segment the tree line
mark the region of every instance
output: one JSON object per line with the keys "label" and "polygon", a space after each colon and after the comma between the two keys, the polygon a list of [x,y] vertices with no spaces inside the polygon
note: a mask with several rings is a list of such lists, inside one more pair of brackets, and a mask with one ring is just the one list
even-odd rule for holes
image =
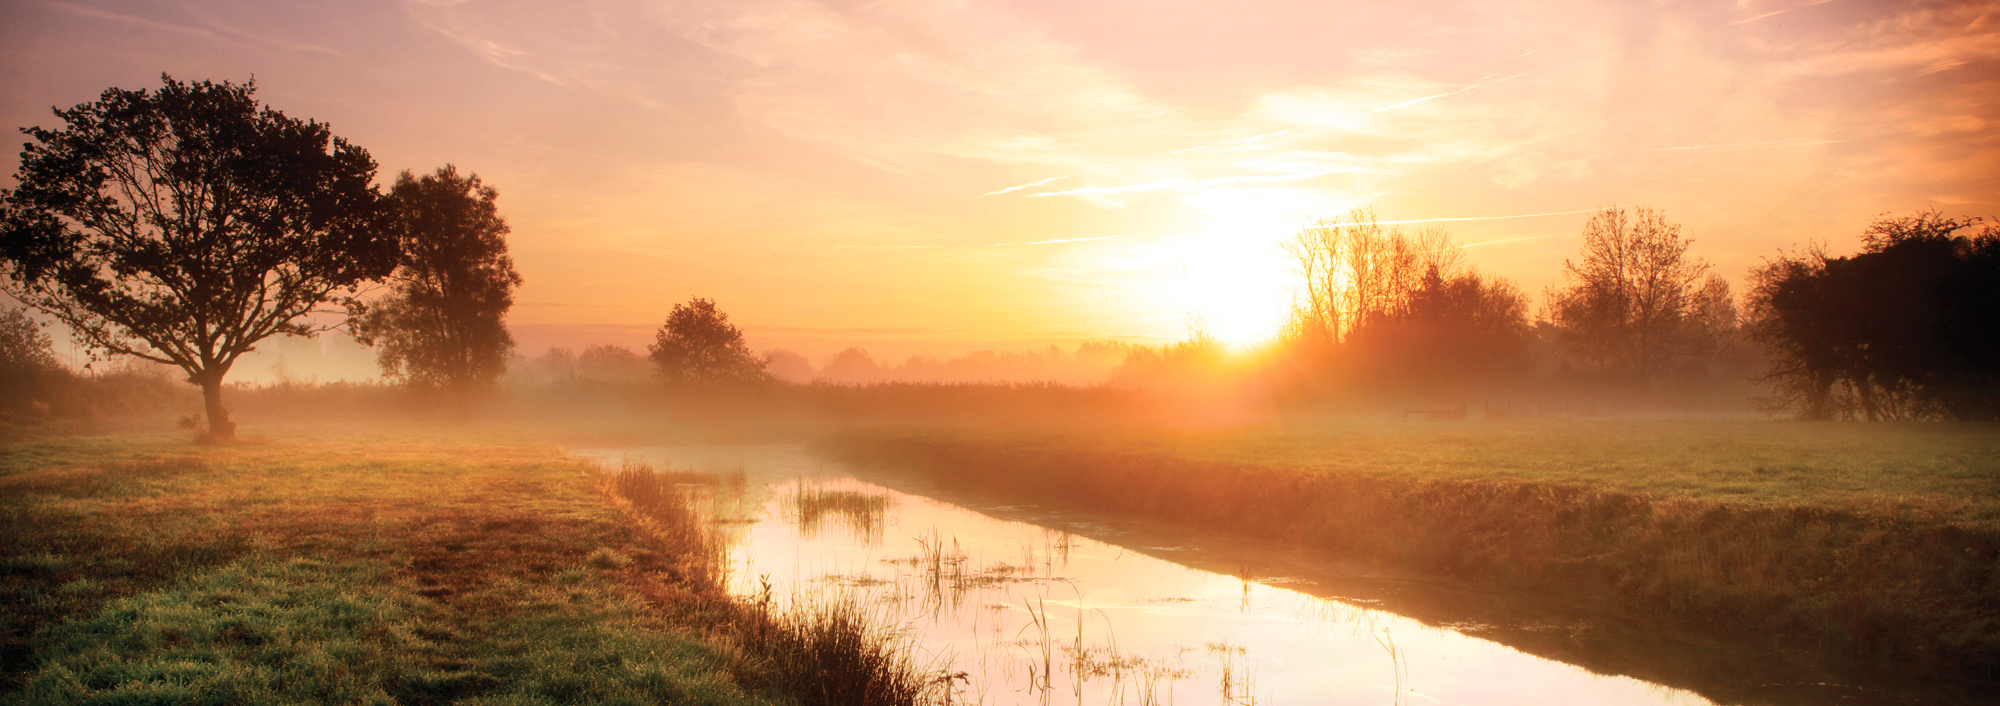
{"label": "tree line", "polygon": [[[376,185],[374,159],[320,122],[296,119],[256,102],[253,84],[186,83],[164,75],[157,91],[107,89],[97,101],[54,111],[64,128],[29,127],[13,189],[0,190],[0,261],[8,294],[60,321],[93,356],[126,356],[177,367],[202,392],[209,436],[229,439],[235,430],[221,395],[230,368],[263,339],[342,329],[374,348],[385,376],[404,385],[463,394],[495,383],[514,348],[504,320],[522,280],[508,254],[497,189],[449,164],[423,176],[404,170],[386,192]],[[1532,347],[1554,344],[1566,365],[1603,379],[1657,387],[1689,373],[1732,346],[1754,341],[1768,360],[1769,407],[1811,418],[2000,418],[2000,231],[1976,218],[1948,218],[1933,212],[1878,220],[1863,233],[1861,254],[1835,258],[1821,246],[1778,256],[1753,272],[1741,311],[1727,281],[1690,252],[1693,241],[1660,210],[1610,207],[1585,221],[1581,249],[1531,318],[1527,296],[1508,280],[1479,273],[1442,229],[1408,230],[1361,210],[1302,229],[1287,245],[1303,283],[1283,345],[1297,384],[1385,390],[1448,390],[1519,375]],[[684,386],[771,384],[770,358],[755,356],[715,301],[697,297],[672,308],[645,357],[660,381]],[[1219,347],[1198,337],[1181,345],[1130,352],[1127,374],[1212,363]],[[26,370],[50,366],[25,315],[7,313],[0,363]],[[19,387],[15,372],[0,371],[0,384]]]}
{"label": "tree line", "polygon": [[1372,212],[1358,211],[1305,228],[1286,247],[1304,281],[1283,345],[1307,377],[1344,376],[1343,393],[1383,391],[1414,393],[1521,379],[1536,344],[1551,344],[1564,369],[1604,384],[1642,391],[1687,383],[1724,366],[1717,359],[1746,352],[1763,360],[1762,382],[1771,394],[1756,401],[1765,409],[1809,419],[2000,419],[2000,229],[1976,217],[1950,218],[1933,211],[1877,218],[1860,234],[1861,254],[1833,257],[1823,244],[1775,256],[1751,272],[1741,307],[1727,280],[1691,251],[1693,240],[1660,210],[1607,207],[1585,220],[1578,257],[1563,262],[1564,283],[1545,291],[1543,307],[1531,319],[1523,293],[1505,279],[1482,276],[1460,260],[1459,250],[1442,230],[1410,231],[1380,224]]}

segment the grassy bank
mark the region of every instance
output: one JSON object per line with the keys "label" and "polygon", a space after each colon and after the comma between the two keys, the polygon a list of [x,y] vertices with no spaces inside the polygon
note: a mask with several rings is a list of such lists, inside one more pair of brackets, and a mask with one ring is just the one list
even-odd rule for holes
{"label": "grassy bank", "polygon": [[193,447],[182,434],[43,437],[11,443],[0,456],[0,679],[0,700],[25,703],[660,703],[725,704],[916,703],[930,686],[883,635],[845,611],[785,616],[720,594],[713,539],[677,492],[644,474],[599,473],[564,460],[553,445],[527,442],[516,432],[405,430],[278,433],[268,440],[222,447]]}
{"label": "grassy bank", "polygon": [[1484,425],[1350,424],[1224,432],[1096,431],[1090,433],[922,432],[855,434],[823,442],[823,450],[840,458],[916,468],[942,483],[1086,509],[1140,515],[1316,547],[1333,554],[1482,586],[1615,601],[1633,611],[1723,633],[1772,635],[1800,648],[1897,660],[1956,673],[1994,675],[2000,668],[2000,429],[1968,426],[1808,425],[1774,422],[1520,422]]}

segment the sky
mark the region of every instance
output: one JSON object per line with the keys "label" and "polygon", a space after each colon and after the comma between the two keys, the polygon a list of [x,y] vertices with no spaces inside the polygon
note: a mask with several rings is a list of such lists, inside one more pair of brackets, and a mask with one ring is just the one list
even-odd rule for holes
{"label": "sky", "polygon": [[[1369,207],[1383,220],[1445,226],[1480,271],[1508,278],[1535,297],[1560,282],[1589,212],[1608,206],[1660,208],[1695,240],[1693,251],[1735,284],[1762,258],[1818,240],[1847,252],[1871,217],[1934,208],[1951,215],[2000,216],[2000,2],[1667,1],[987,0],[357,0],[338,2],[0,0],[0,126],[58,125],[49,108],[92,101],[105,87],[155,88],[163,71],[181,80],[252,81],[266,106],[325,123],[375,156],[381,182],[452,163],[498,188],[523,286],[508,320],[523,353],[606,342],[642,349],[675,303],[712,297],[758,349],[793,349],[817,360],[856,345],[884,359],[1115,340],[1154,344],[1182,338],[1195,318],[1232,345],[1269,337],[1283,320],[1294,274],[1278,245],[1310,221]],[[322,353],[365,367],[367,354],[322,341]],[[11,176],[19,158],[6,149],[0,172]]]}

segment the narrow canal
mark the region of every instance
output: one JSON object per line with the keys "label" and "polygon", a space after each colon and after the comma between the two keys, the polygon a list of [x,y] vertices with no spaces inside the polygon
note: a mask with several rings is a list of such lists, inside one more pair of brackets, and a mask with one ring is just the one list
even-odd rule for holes
{"label": "narrow canal", "polygon": [[[1521,600],[1377,576],[1300,552],[1156,523],[1102,520],[1036,507],[941,499],[918,479],[894,478],[809,456],[796,446],[588,449],[572,454],[610,468],[633,464],[723,478],[702,490],[706,512],[729,543],[730,590],[743,596],[769,595],[777,604],[852,602],[910,642],[920,663],[965,675],[956,699],[976,704],[1369,704],[1710,704],[1702,695],[1630,677],[1630,649],[1594,655],[1588,645],[1625,640],[1617,621],[1585,620]],[[1825,681],[1745,685],[1777,703],[1903,702],[1893,695]],[[1719,662],[1699,669],[1729,669],[1729,655],[1667,644],[1662,660]]]}

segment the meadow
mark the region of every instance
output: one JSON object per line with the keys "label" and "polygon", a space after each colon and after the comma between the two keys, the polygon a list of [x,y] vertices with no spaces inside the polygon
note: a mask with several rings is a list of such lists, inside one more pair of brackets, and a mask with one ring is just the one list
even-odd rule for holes
{"label": "meadow", "polygon": [[1736,638],[1777,640],[1793,651],[1885,661],[1941,676],[1991,678],[2000,667],[2000,430],[1985,424],[1810,424],[1761,420],[1538,420],[1488,422],[1315,421],[1221,430],[1099,429],[1080,430],[906,429],[846,433],[820,441],[819,451],[846,460],[901,466],[947,485],[1017,498],[1243,533],[1435,580],[1589,603]]}
{"label": "meadow", "polygon": [[131,432],[15,439],[0,456],[0,508],[1,700],[31,704],[111,703],[902,704],[923,702],[933,681],[849,605],[780,614],[766,601],[726,597],[719,588],[718,546],[674,478],[639,469],[599,470],[567,460],[547,436],[517,425],[269,427],[251,442],[218,446],[190,445],[187,435]]}

